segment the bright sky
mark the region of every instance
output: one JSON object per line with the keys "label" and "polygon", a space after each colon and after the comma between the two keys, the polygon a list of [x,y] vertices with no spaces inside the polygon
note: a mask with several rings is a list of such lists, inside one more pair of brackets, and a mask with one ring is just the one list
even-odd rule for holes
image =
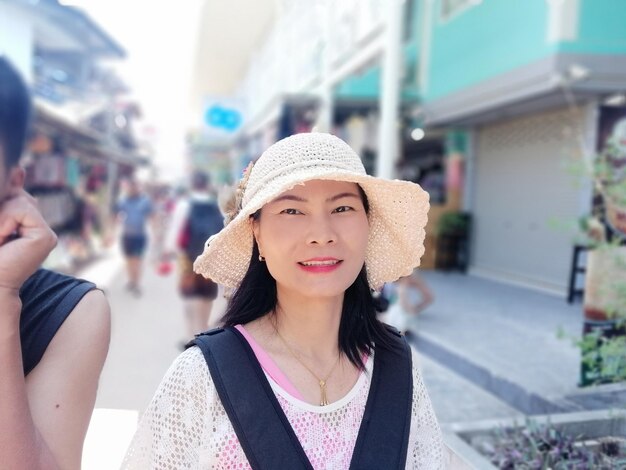
{"label": "bright sky", "polygon": [[125,81],[131,86],[133,95],[141,104],[144,114],[144,119],[156,127],[157,135],[155,163],[164,179],[171,181],[183,176],[185,150],[184,143],[185,129],[190,122],[188,112],[190,82],[199,16],[202,0],[162,0],[158,1],[140,0],[72,0],[72,4],[81,8],[127,50],[127,57],[117,68]]}

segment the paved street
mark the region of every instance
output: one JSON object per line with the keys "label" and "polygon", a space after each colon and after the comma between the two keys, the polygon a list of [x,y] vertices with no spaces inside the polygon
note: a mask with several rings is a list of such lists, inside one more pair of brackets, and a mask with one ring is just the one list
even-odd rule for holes
{"label": "paved street", "polygon": [[[422,353],[451,369],[525,414],[540,414],[587,409],[609,408],[626,400],[626,387],[622,385],[578,388],[580,369],[580,352],[571,341],[580,336],[582,328],[582,307],[580,303],[569,305],[560,297],[461,274],[427,271],[422,274],[436,294],[435,303],[412,323],[415,344]],[[565,338],[558,338],[559,329],[564,332]]]}
{"label": "paved street", "polygon": [[431,360],[428,356],[422,355],[420,360],[425,382],[438,419],[442,424],[478,421],[486,419],[507,418],[513,418],[522,416],[522,414],[499,399],[435,361]]}
{"label": "paved street", "polygon": [[559,339],[557,334],[560,328],[572,337],[580,337],[582,326],[582,309],[580,304],[568,305],[563,298],[460,274],[435,272],[425,272],[425,277],[437,294],[436,302],[416,322],[417,331],[427,339],[458,355],[487,368],[495,375],[524,386],[527,390],[548,398],[560,397],[576,390],[579,376],[580,358],[579,350],[573,346],[571,340]]}

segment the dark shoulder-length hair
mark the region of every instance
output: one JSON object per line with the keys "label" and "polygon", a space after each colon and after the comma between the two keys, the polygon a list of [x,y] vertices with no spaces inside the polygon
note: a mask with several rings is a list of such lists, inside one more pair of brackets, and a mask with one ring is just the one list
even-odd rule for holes
{"label": "dark shoulder-length hair", "polygon": [[[391,334],[387,329],[376,317],[374,302],[367,278],[366,266],[364,266],[351,286],[345,291],[338,337],[340,351],[344,353],[351,363],[360,368],[364,368],[363,355],[370,353],[374,346],[386,348],[392,347]],[[242,281],[230,299],[223,320],[225,327],[248,323],[269,314],[273,314],[277,305],[277,297],[276,282],[269,272],[266,263],[259,261],[259,250],[255,240],[249,267]],[[369,205],[365,193],[359,185],[359,191],[367,214],[369,214]],[[260,210],[251,216],[256,220],[260,217]]]}
{"label": "dark shoulder-length hair", "polygon": [[32,106],[30,93],[24,79],[10,62],[0,54],[0,145],[3,149],[4,161],[0,161],[7,170],[18,164],[24,148],[29,128]]}

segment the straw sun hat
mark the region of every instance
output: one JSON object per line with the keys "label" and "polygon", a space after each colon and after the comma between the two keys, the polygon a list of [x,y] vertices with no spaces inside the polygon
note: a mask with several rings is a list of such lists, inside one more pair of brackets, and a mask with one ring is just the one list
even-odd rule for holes
{"label": "straw sun hat", "polygon": [[238,211],[221,231],[206,242],[203,254],[196,259],[194,265],[194,271],[227,287],[238,287],[248,269],[253,251],[253,235],[251,215],[284,192],[299,184],[312,180],[332,180],[358,183],[367,195],[369,206],[368,220],[370,229],[365,263],[370,286],[375,289],[410,273],[417,266],[424,251],[425,228],[429,206],[429,195],[418,185],[407,181],[389,180],[368,176],[358,155],[342,140],[332,135],[323,133],[303,133],[288,137],[269,147],[252,167],[248,169],[240,185],[242,194]]}

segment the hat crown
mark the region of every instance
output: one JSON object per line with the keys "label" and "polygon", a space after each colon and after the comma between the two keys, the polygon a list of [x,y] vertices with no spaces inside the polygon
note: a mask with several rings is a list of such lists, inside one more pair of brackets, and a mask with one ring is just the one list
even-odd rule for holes
{"label": "hat crown", "polygon": [[302,133],[290,136],[277,142],[268,148],[257,161],[251,171],[243,197],[243,206],[247,205],[261,189],[265,187],[270,181],[278,176],[284,176],[297,171],[299,175],[292,183],[296,184],[300,181],[311,180],[330,174],[339,173],[361,175],[366,175],[362,161],[350,146],[336,136],[325,133]]}

